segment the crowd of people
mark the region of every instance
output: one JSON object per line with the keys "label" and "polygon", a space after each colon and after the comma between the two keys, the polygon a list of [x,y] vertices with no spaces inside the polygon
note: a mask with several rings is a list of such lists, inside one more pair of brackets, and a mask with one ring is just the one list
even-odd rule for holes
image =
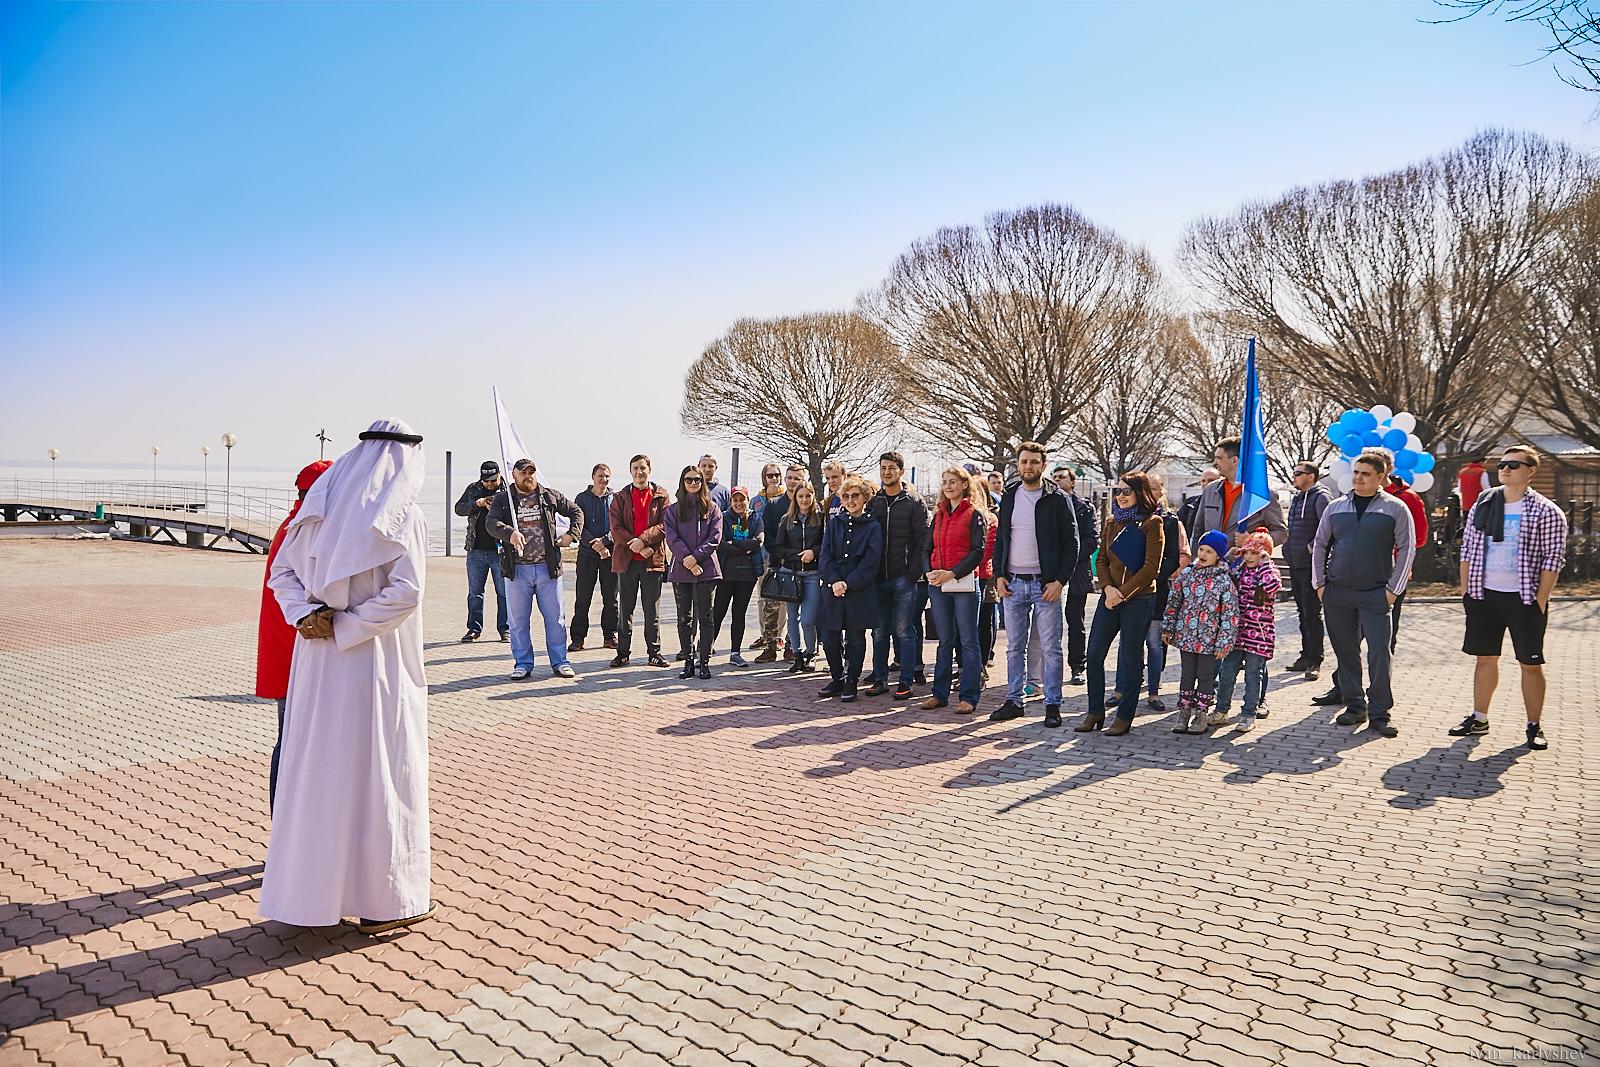
{"label": "crowd of people", "polygon": [[[1011,477],[967,462],[942,469],[931,500],[907,482],[904,456],[884,451],[873,481],[832,461],[815,487],[800,464],[763,466],[760,491],[719,483],[715,456],[681,468],[670,490],[653,480],[650,456],[631,457],[628,484],[613,491],[606,463],[573,500],[541,482],[533,459],[518,458],[507,482],[493,460],[454,505],[467,524],[467,643],[482,638],[489,579],[494,579],[497,634],[510,645],[513,679],[528,679],[536,662],[531,614],[537,605],[551,672],[575,678],[569,654],[585,649],[598,586],[600,630],[613,669],[632,663],[635,615],[643,615],[645,663],[667,669],[658,616],[663,583],[672,585],[682,679],[706,679],[725,626],[730,667],[743,669],[749,603],[759,600],[756,664],[784,660],[791,675],[814,674],[819,648],[828,677],[817,699],[920,698],[921,709],[976,713],[993,667],[997,630],[1007,632],[1004,698],[988,718],[1014,721],[1037,699],[1045,728],[1061,728],[1066,686],[1086,686],[1087,710],[1074,729],[1120,737],[1132,730],[1141,701],[1156,712],[1170,649],[1180,657],[1175,734],[1204,734],[1229,721],[1235,692],[1242,693],[1234,730],[1246,734],[1264,716],[1282,580],[1273,555],[1281,548],[1299,622],[1300,648],[1288,671],[1317,679],[1329,644],[1336,660],[1332,688],[1312,703],[1342,707],[1336,723],[1397,737],[1390,664],[1415,551],[1426,539],[1426,509],[1393,475],[1391,453],[1371,448],[1354,459],[1351,491],[1334,495],[1314,462],[1297,464],[1288,514],[1274,497],[1243,516],[1237,438],[1218,442],[1198,495],[1174,508],[1157,473],[1130,469],[1113,482],[1104,520],[1076,491],[1075,473],[1034,441],[1018,445]],[[355,914],[361,929],[377,933],[428,917],[425,702],[418,609],[422,594],[421,439],[396,420],[379,420],[338,463],[308,467],[298,481],[302,499],[273,542],[263,598],[257,693],[279,700],[280,748],[273,753],[273,830],[262,897],[262,914],[298,925],[324,925]],[[1550,597],[1565,560],[1567,517],[1531,487],[1539,454],[1514,445],[1497,461],[1498,486],[1476,485],[1459,564],[1466,620],[1463,651],[1476,659],[1473,706],[1451,736],[1485,734],[1506,632],[1521,669],[1527,747],[1543,750],[1543,641]],[[570,628],[562,599],[564,550],[575,549],[577,586]],[[344,846],[358,861],[336,872],[318,859]],[[928,636],[937,640],[930,683],[923,650]],[[1118,650],[1110,687],[1105,672],[1113,644]]]}

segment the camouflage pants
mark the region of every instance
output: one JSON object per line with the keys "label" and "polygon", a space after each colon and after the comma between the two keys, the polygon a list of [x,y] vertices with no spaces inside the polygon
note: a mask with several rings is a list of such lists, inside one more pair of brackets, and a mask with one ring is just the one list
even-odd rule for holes
{"label": "camouflage pants", "polygon": [[781,641],[785,618],[784,614],[785,602],[777,600],[760,599],[760,621],[762,638],[770,645],[775,645]]}

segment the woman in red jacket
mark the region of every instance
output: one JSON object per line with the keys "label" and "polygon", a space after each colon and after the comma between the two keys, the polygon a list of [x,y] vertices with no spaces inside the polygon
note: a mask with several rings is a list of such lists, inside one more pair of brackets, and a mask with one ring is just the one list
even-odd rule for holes
{"label": "woman in red jacket", "polygon": [[975,711],[983,683],[983,664],[978,642],[979,582],[977,571],[983,560],[989,524],[986,508],[973,498],[971,478],[959,467],[949,467],[941,474],[941,491],[933,521],[927,575],[930,603],[939,637],[932,694],[920,704],[927,711],[947,706],[952,686],[953,660],[959,651],[961,672],[958,713],[968,714]]}
{"label": "woman in red jacket", "polygon": [[[285,703],[296,630],[284,618],[275,596],[264,584],[258,626],[257,695],[277,702],[278,736],[272,753],[269,776],[269,812],[272,804],[278,774]],[[302,469],[296,479],[298,498],[272,540],[266,558],[265,575],[269,575],[276,555],[283,541],[289,524],[295,517],[306,494],[318,478],[332,465],[332,461],[320,460]]]}

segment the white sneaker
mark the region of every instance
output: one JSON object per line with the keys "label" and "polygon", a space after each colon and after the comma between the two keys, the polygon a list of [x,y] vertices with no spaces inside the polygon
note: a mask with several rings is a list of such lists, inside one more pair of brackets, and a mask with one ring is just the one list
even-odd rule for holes
{"label": "white sneaker", "polygon": [[1234,726],[1233,733],[1248,733],[1253,729],[1255,724],[1254,719],[1246,718],[1241,718]]}
{"label": "white sneaker", "polygon": [[569,664],[564,664],[553,669],[555,675],[567,679],[571,679],[577,677],[574,670]]}
{"label": "white sneaker", "polygon": [[509,676],[511,680],[523,680],[527,678],[531,675],[531,669],[522,667],[516,667],[511,671]]}

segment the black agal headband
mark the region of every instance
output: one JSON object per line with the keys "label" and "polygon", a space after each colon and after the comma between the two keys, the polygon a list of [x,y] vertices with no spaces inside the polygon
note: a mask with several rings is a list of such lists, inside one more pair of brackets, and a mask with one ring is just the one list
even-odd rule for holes
{"label": "black agal headband", "polygon": [[360,440],[390,440],[413,445],[422,443],[424,438],[420,435],[400,433],[391,431],[378,431],[370,430],[362,432],[358,436]]}

